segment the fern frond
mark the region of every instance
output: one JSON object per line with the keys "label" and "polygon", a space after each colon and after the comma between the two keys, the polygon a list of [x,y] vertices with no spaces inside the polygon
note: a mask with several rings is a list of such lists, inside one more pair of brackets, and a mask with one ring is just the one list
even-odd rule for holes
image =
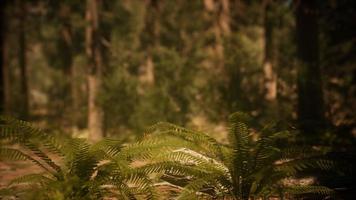
{"label": "fern frond", "polygon": [[192,199],[196,198],[197,199],[196,193],[207,184],[208,184],[208,181],[204,179],[198,179],[193,181],[192,181],[186,186],[178,197],[177,199],[180,200],[185,200]]}
{"label": "fern frond", "polygon": [[250,144],[249,129],[247,123],[249,120],[249,116],[243,113],[237,112],[229,116],[229,135],[231,147],[233,148],[233,153],[232,164],[233,165],[229,166],[231,173],[233,186],[235,191],[233,192],[242,198],[244,192],[243,187],[244,185],[240,183],[245,181],[245,177],[249,175],[252,163],[250,153],[250,149],[249,142]]}
{"label": "fern frond", "polygon": [[214,159],[206,156],[194,151],[184,148],[180,148],[182,149],[177,149],[169,152],[161,153],[154,157],[153,160],[156,161],[169,161],[182,163],[184,165],[193,166],[193,165],[203,170],[209,171],[212,173],[218,174],[225,175],[229,173],[228,169],[225,165]]}
{"label": "fern frond", "polygon": [[309,158],[307,159],[295,159],[287,160],[281,163],[275,165],[275,170],[281,172],[285,173],[286,175],[291,176],[295,175],[298,172],[302,171],[306,169],[310,169],[315,168],[313,169],[329,170],[333,168],[334,164],[332,161],[320,158],[321,159]]}
{"label": "fern frond", "polygon": [[296,195],[307,194],[314,194],[327,195],[331,195],[335,192],[333,190],[327,187],[321,186],[294,186],[292,187],[286,188],[286,192],[290,194]]}
{"label": "fern frond", "polygon": [[17,184],[27,183],[28,184],[34,184],[47,185],[49,182],[54,181],[54,180],[42,174],[30,174],[26,175],[23,175],[25,176],[18,177],[12,180],[11,181],[8,186],[10,186],[10,187]]}
{"label": "fern frond", "polygon": [[38,146],[33,143],[32,144],[29,140],[28,142],[25,142],[24,145],[25,146],[34,153],[37,157],[43,161],[56,171],[58,172],[56,173],[61,173],[62,170],[61,169],[57,164],[43,152],[38,148]]}
{"label": "fern frond", "polygon": [[53,174],[53,171],[52,171],[43,165],[42,163],[28,155],[17,149],[7,148],[0,148],[0,159],[5,159],[15,161],[30,161],[41,168]]}
{"label": "fern frond", "polygon": [[40,129],[33,126],[31,123],[20,120],[15,119],[10,117],[0,116],[0,139],[5,139],[22,144],[25,142],[30,140],[35,141],[40,141],[43,146],[48,150],[53,153],[63,156],[61,149],[61,144],[63,144],[63,141],[57,141],[59,140],[63,140],[62,137],[57,136],[55,137],[51,134],[47,134]]}
{"label": "fern frond", "polygon": [[15,196],[14,193],[13,189],[9,188],[0,188],[0,197],[6,199],[6,197],[11,197]]}
{"label": "fern frond", "polygon": [[196,199],[200,199],[198,198],[199,196],[197,195],[202,195],[202,189],[207,188],[207,186],[211,188],[208,189],[212,190],[214,189],[215,183],[214,183],[217,178],[217,176],[215,175],[211,175],[208,177],[206,177],[198,179],[192,181],[187,185],[186,185],[181,193],[178,197],[177,199],[181,200]]}
{"label": "fern frond", "polygon": [[194,166],[188,165],[182,165],[182,163],[175,161],[161,161],[163,162],[150,163],[143,166],[137,168],[138,170],[143,172],[147,174],[158,173],[162,173],[178,175],[182,175],[189,176],[189,175],[199,177],[203,177],[209,175],[209,172],[207,171]]}
{"label": "fern frond", "polygon": [[151,134],[157,137],[166,136],[172,136],[183,139],[183,140],[192,142],[193,143],[198,145],[202,148],[209,154],[222,158],[221,147],[215,139],[202,132],[197,131],[193,131],[173,124],[165,122],[159,122],[148,129],[145,133],[146,134]]}
{"label": "fern frond", "polygon": [[146,198],[143,199],[149,199],[151,200],[158,199],[158,196],[156,192],[154,187],[152,186],[153,184],[151,180],[146,176],[146,174],[141,172],[137,170],[132,170],[131,173],[127,174],[126,175],[125,181],[131,185],[137,190],[137,193],[142,195]]}
{"label": "fern frond", "polygon": [[162,151],[172,148],[168,145],[172,143],[165,143],[165,141],[163,141],[153,138],[154,139],[149,139],[141,141],[125,146],[117,156],[118,158],[127,159],[133,159],[138,160],[142,159],[144,160],[148,159],[152,157],[154,151],[160,150]]}
{"label": "fern frond", "polygon": [[68,148],[68,156],[69,160],[67,162],[69,166],[70,173],[76,174],[76,175],[84,180],[89,180],[92,175],[93,174],[98,163],[98,161],[92,153],[91,155],[90,149],[90,145],[83,139],[72,139],[69,144],[72,148]]}
{"label": "fern frond", "polygon": [[124,146],[122,141],[120,140],[106,138],[92,145],[91,150],[93,152],[99,152],[103,153],[98,157],[111,158],[118,154]]}

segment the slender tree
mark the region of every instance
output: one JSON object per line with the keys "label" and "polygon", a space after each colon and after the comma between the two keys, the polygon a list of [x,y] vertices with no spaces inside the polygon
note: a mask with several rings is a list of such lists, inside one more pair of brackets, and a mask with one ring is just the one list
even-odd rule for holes
{"label": "slender tree", "polygon": [[274,27],[272,15],[273,15],[272,8],[272,0],[266,0],[264,6],[264,44],[265,42],[264,49],[264,56],[263,67],[265,79],[265,96],[266,100],[271,101],[275,101],[277,96],[277,76],[275,70],[275,47],[274,34],[273,36],[274,31]]}
{"label": "slender tree", "polygon": [[148,44],[147,50],[148,54],[144,64],[142,67],[143,67],[142,72],[143,72],[140,78],[141,82],[145,85],[148,86],[152,86],[154,83],[154,64],[152,56],[152,51],[156,48],[160,46],[160,13],[162,5],[160,4],[163,2],[156,0],[147,0],[146,2],[145,0],[146,6],[146,16],[145,29],[148,33],[152,41],[153,42]]}
{"label": "slender tree", "polygon": [[275,33],[274,27],[274,23],[273,0],[265,0],[263,9],[264,9],[264,38],[264,58],[263,62],[264,82],[265,99],[267,104],[266,109],[267,114],[274,116],[277,114],[277,84],[276,61],[275,39],[274,31]]}
{"label": "slender tree", "polygon": [[86,52],[88,60],[88,75],[87,79],[88,83],[88,119],[89,139],[93,141],[99,141],[103,136],[103,112],[102,108],[98,104],[98,95],[101,85],[102,68],[103,68],[102,52],[100,38],[99,20],[100,0],[87,0],[86,15],[86,20],[87,24],[86,29]]}
{"label": "slender tree", "polygon": [[19,33],[18,34],[19,49],[18,55],[20,70],[21,84],[22,104],[21,108],[22,116],[24,119],[28,118],[29,112],[29,96],[28,79],[27,58],[27,51],[26,30],[26,25],[27,11],[26,2],[21,0],[20,0],[18,2],[18,16],[19,20],[18,29]]}
{"label": "slender tree", "polygon": [[324,106],[322,86],[321,75],[321,71],[319,63],[318,27],[318,23],[317,19],[318,11],[317,0],[299,0],[295,2],[297,7],[296,14],[296,25],[297,47],[297,52],[299,60],[298,67],[298,121],[302,130],[307,133],[316,133],[322,131],[325,125]]}
{"label": "slender tree", "polygon": [[75,70],[73,63],[73,33],[71,21],[71,7],[64,2],[60,4],[59,14],[60,22],[60,27],[59,32],[60,38],[59,42],[60,46],[60,51],[62,56],[63,71],[65,76],[66,76],[69,89],[70,93],[69,96],[70,107],[69,105],[70,110],[69,114],[68,119],[70,119],[71,126],[74,130],[77,129],[78,115],[79,110],[78,109],[79,105],[78,104],[78,97],[76,85]]}
{"label": "slender tree", "polygon": [[204,5],[207,12],[208,13],[212,16],[212,25],[211,29],[214,34],[215,38],[215,43],[213,47],[213,55],[215,60],[216,58],[216,63],[218,70],[218,71],[222,71],[224,67],[224,50],[223,41],[224,37],[229,36],[231,31],[230,24],[230,7],[229,0],[213,1],[215,0],[204,0]]}
{"label": "slender tree", "polygon": [[5,74],[4,72],[6,67],[5,60],[5,44],[4,44],[6,40],[5,37],[5,21],[6,23],[5,16],[5,10],[6,2],[3,0],[1,1],[0,2],[0,112],[1,114],[4,113],[5,109]]}

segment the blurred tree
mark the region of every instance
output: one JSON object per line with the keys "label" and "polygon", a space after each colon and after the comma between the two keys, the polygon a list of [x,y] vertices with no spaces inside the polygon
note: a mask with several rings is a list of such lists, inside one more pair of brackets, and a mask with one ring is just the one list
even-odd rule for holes
{"label": "blurred tree", "polygon": [[101,40],[99,23],[100,23],[99,15],[101,4],[101,0],[87,0],[86,6],[86,19],[87,23],[86,30],[86,53],[88,60],[88,75],[87,79],[88,83],[88,123],[89,139],[93,141],[97,141],[101,139],[104,135],[103,130],[103,111],[98,102],[98,95],[101,88],[103,64],[102,55],[102,45]]}
{"label": "blurred tree", "polygon": [[6,13],[5,15],[6,9],[6,5],[7,1],[3,0],[1,1],[0,2],[0,112],[2,115],[5,111],[6,103],[6,93],[5,84],[6,86],[5,80],[7,76],[5,73],[7,68],[5,60],[6,54],[6,47],[5,43],[6,39]]}
{"label": "blurred tree", "polygon": [[300,0],[296,2],[296,20],[297,54],[299,59],[298,66],[298,119],[301,130],[306,133],[312,134],[319,133],[325,129],[325,116],[323,94],[321,76],[321,71],[319,63],[319,37],[318,20],[317,16],[319,11],[318,8],[318,0]]}
{"label": "blurred tree", "polygon": [[[264,98],[263,68],[264,48],[263,46],[265,39],[263,32],[263,19],[264,7],[261,1],[249,1],[239,0],[241,1],[236,1],[232,4],[231,15],[232,19],[230,24],[232,32],[230,36],[225,38],[224,43],[225,73],[223,75],[227,81],[220,85],[220,91],[222,95],[221,99],[224,103],[224,115],[232,111],[242,110],[251,113],[252,115],[260,117],[264,112],[263,107],[265,104],[263,100]],[[245,95],[252,93],[255,95]]]}
{"label": "blurred tree", "polygon": [[27,58],[27,47],[26,32],[27,20],[26,22],[27,14],[27,3],[24,1],[20,0],[16,2],[18,8],[17,13],[19,22],[18,27],[18,60],[20,68],[20,74],[22,101],[21,110],[21,114],[23,119],[28,119],[29,115],[29,92],[28,79]]}
{"label": "blurred tree", "polygon": [[325,99],[327,116],[330,121],[344,133],[350,133],[353,128],[356,132],[356,115],[354,111],[356,107],[355,101],[356,97],[355,93],[356,89],[356,36],[356,20],[354,20],[356,15],[356,1],[352,0],[341,0],[337,1],[322,1],[321,6],[320,22],[321,50],[321,66],[323,66],[325,89]]}
{"label": "blurred tree", "polygon": [[142,43],[143,48],[145,48],[147,53],[145,60],[142,64],[140,68],[140,80],[145,87],[153,86],[155,81],[154,63],[152,59],[152,53],[154,49],[160,47],[160,12],[162,5],[162,1],[154,0],[146,0],[145,3],[145,26],[144,30],[149,39],[146,43]]}
{"label": "blurred tree", "polygon": [[69,85],[69,93],[70,111],[67,117],[70,119],[70,123],[73,130],[77,130],[78,120],[78,116],[79,108],[77,87],[75,73],[75,68],[73,62],[74,59],[73,34],[71,17],[72,11],[71,5],[65,2],[61,2],[59,10],[59,14],[60,26],[59,33],[60,37],[58,47],[59,45],[59,52],[61,52],[62,59],[62,66],[66,80]]}
{"label": "blurred tree", "polygon": [[264,3],[264,21],[263,19],[264,27],[264,58],[263,63],[264,81],[264,85],[265,99],[267,102],[267,107],[266,109],[268,114],[272,116],[277,116],[277,87],[276,58],[275,31],[275,24],[276,24],[274,15],[276,15],[276,9],[272,8],[276,6],[273,0],[266,0],[262,3]]}
{"label": "blurred tree", "polygon": [[[36,0],[32,1],[16,1],[7,12],[7,23],[16,34],[7,34],[9,75],[4,78],[20,80],[12,83],[10,88],[12,109],[18,116],[22,111],[23,98],[20,59],[27,53],[23,63],[28,67],[28,79],[32,119],[43,120],[44,124],[68,131],[78,118],[78,128],[89,128],[91,134],[107,132],[109,136],[119,133],[141,132],[147,126],[158,121],[168,121],[184,125],[194,125],[197,118],[207,124],[223,123],[222,119],[229,113],[238,110],[246,111],[257,118],[256,123],[268,120],[278,112],[281,118],[292,121],[299,117],[300,124],[313,126],[324,116],[318,111],[321,106],[321,74],[328,89],[325,93],[327,116],[334,125],[347,124],[347,130],[351,131],[354,119],[353,108],[355,52],[351,19],[354,15],[352,0],[326,1],[315,0],[305,1],[267,0],[214,0],[192,1],[129,0],[119,1],[88,0],[86,9],[80,1],[50,1]],[[323,6],[320,31],[316,26],[313,4],[317,1]],[[25,14],[24,33],[23,54],[19,51],[20,37],[20,15]],[[297,88],[297,66],[294,60],[297,55],[301,62],[298,66],[299,76]],[[25,5],[27,12],[19,12],[20,3]],[[295,33],[298,37],[298,53],[296,49]],[[325,69],[322,74],[318,70],[321,65]],[[296,108],[299,95],[300,107]],[[17,15],[11,18],[13,9]],[[298,11],[295,16],[294,4]],[[93,2],[98,5],[92,9]],[[83,19],[85,10],[87,17]],[[318,53],[323,57],[317,58]]]}

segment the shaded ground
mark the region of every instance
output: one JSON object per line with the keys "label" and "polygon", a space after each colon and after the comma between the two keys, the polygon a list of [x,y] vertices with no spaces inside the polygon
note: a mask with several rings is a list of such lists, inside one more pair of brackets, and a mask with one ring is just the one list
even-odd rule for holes
{"label": "shaded ground", "polygon": [[0,188],[6,187],[6,185],[10,183],[11,180],[17,177],[28,174],[33,173],[39,172],[43,171],[37,166],[28,161],[24,161],[8,162],[0,161]]}

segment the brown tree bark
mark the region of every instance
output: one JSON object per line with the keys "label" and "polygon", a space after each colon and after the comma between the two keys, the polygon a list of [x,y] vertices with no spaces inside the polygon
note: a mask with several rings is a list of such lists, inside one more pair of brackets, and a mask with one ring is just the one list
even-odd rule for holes
{"label": "brown tree bark", "polygon": [[64,74],[66,76],[69,89],[70,93],[69,103],[70,103],[68,115],[66,118],[70,120],[70,125],[73,131],[77,130],[79,106],[78,97],[75,74],[75,69],[73,65],[73,35],[71,21],[70,17],[71,13],[71,8],[63,2],[60,7],[60,11],[59,15],[61,20],[60,37],[60,43],[62,44],[60,50],[62,56],[63,56],[62,60],[63,64]]}
{"label": "brown tree bark", "polygon": [[224,67],[224,48],[223,43],[224,37],[229,36],[231,31],[230,26],[230,10],[229,0],[218,0],[220,1],[212,0],[204,0],[204,4],[206,11],[212,15],[213,20],[212,27],[211,27],[215,37],[215,42],[213,48],[213,54],[214,58],[216,61],[215,65],[218,70],[222,71]]}
{"label": "brown tree bark", "polygon": [[160,46],[160,28],[161,30],[160,23],[159,19],[160,21],[161,4],[162,2],[158,0],[147,0],[145,1],[146,7],[146,13],[145,28],[148,33],[148,34],[152,39],[152,43],[148,45],[147,50],[148,53],[145,62],[142,66],[140,70],[141,73],[139,78],[142,86],[143,87],[139,89],[140,93],[143,93],[145,87],[149,87],[154,85],[155,79],[154,80],[155,76],[154,77],[155,71],[155,67],[152,56],[152,52],[158,47]]}
{"label": "brown tree bark", "polygon": [[317,18],[318,11],[317,0],[298,0],[296,3],[297,10],[296,11],[296,24],[297,46],[297,52],[299,61],[298,66],[298,78],[297,82],[298,86],[298,119],[301,130],[307,133],[317,133],[322,131],[325,127],[324,103],[323,98],[321,75],[321,71],[319,63],[318,25]]}
{"label": "brown tree bark", "polygon": [[278,112],[277,109],[277,83],[276,62],[276,47],[274,38],[275,36],[274,32],[275,32],[274,22],[273,13],[274,15],[273,9],[274,3],[273,5],[273,0],[265,0],[264,3],[264,44],[264,58],[263,62],[264,82],[264,94],[266,105],[266,112],[268,116],[277,117]]}
{"label": "brown tree bark", "polygon": [[89,139],[92,141],[96,141],[100,140],[103,136],[103,111],[98,102],[98,95],[101,85],[102,68],[103,66],[101,46],[100,40],[99,23],[99,14],[100,0],[87,0],[86,17],[87,26],[86,29],[86,52],[88,60],[88,75],[87,79],[88,83],[88,119]]}
{"label": "brown tree bark", "polygon": [[21,108],[21,112],[22,116],[24,119],[28,119],[29,115],[29,95],[28,78],[27,59],[26,26],[26,18],[27,13],[26,2],[25,2],[21,0],[18,3],[19,9],[18,7],[19,27],[18,25],[19,31],[19,36],[18,34],[19,40],[18,39],[19,45],[19,50],[18,54],[20,70],[21,84],[22,103]]}
{"label": "brown tree bark", "polygon": [[271,15],[273,15],[272,8],[272,0],[267,0],[265,1],[264,10],[264,58],[263,65],[265,84],[265,99],[268,101],[275,101],[277,96],[277,76],[275,68],[275,49],[274,32],[274,28],[273,19]]}
{"label": "brown tree bark", "polygon": [[225,68],[224,70],[225,64],[224,39],[229,36],[231,32],[230,21],[230,0],[204,0],[204,6],[207,14],[211,16],[212,23],[211,30],[214,35],[215,39],[214,43],[211,47],[207,48],[208,53],[212,59],[208,64],[216,73],[225,73]]}
{"label": "brown tree bark", "polygon": [[5,13],[6,1],[5,0],[1,1],[0,2],[0,114],[4,114],[5,112],[5,95],[6,97],[5,88],[5,70],[6,66],[5,59],[5,51],[6,53],[5,45],[5,41],[6,41],[5,37],[6,33],[5,34],[6,27],[5,22],[6,24],[5,16],[6,18]]}

